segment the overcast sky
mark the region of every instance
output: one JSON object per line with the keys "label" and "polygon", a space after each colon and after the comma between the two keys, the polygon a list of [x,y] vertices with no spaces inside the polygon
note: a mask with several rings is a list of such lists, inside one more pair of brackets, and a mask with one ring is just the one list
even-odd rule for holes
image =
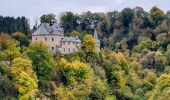
{"label": "overcast sky", "polygon": [[156,6],[160,8],[165,12],[168,10],[170,10],[170,0],[0,0],[0,15],[5,16],[15,16],[13,17],[21,16],[25,16],[30,19],[32,25],[34,22],[33,20],[37,17],[38,19],[41,15],[49,13],[55,13],[58,17],[60,13],[66,11],[71,11],[79,14],[86,11],[99,12],[103,12],[117,10],[119,11],[126,7],[134,8],[135,6],[139,6],[143,7],[146,11],[148,11],[154,6]]}

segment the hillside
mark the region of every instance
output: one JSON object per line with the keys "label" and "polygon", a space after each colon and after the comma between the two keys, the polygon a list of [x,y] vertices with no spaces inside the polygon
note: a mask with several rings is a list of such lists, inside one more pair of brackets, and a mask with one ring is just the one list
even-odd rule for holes
{"label": "hillside", "polygon": [[[38,26],[34,25],[34,29],[30,29],[25,17],[15,19],[11,17],[0,17],[0,22],[7,23],[0,26],[1,35],[0,33],[0,98],[3,100],[77,100],[170,100],[170,12],[165,13],[159,7],[153,7],[149,12],[145,11],[140,7],[135,7],[134,9],[126,8],[119,12],[117,11],[102,13],[91,13],[90,11],[80,14],[75,14],[71,12],[65,12],[60,15],[60,21],[66,36],[74,36],[78,35],[82,42],[82,49],[74,53],[64,55],[57,52],[53,55],[49,50],[49,45],[42,42],[31,42],[30,37],[32,33]],[[44,14],[40,19],[41,23],[48,23],[52,25],[56,20],[54,14]],[[96,43],[91,36],[96,28],[101,44],[101,49],[98,53],[96,49]],[[13,22],[9,23],[11,19]],[[11,28],[15,26],[17,28]]]}

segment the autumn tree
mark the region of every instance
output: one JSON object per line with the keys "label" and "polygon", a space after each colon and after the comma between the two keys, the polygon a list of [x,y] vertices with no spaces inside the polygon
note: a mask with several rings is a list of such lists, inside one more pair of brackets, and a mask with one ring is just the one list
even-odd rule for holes
{"label": "autumn tree", "polygon": [[[14,40],[11,40],[7,42],[6,46],[7,46],[5,50],[2,51],[4,52],[0,52],[1,56],[3,56],[3,60],[7,62],[6,64],[9,66],[11,66],[11,64],[12,60],[18,57],[21,57],[22,55],[20,51],[20,47],[18,42]],[[9,64],[8,62],[9,60]]]}
{"label": "autumn tree", "polygon": [[170,99],[170,94],[169,96],[170,91],[169,93],[170,89],[170,74],[163,74],[158,78],[157,83],[154,90],[153,89],[153,93],[150,97],[149,100],[163,100],[168,99],[166,100]]}
{"label": "autumn tree", "polygon": [[38,89],[38,84],[37,84],[38,82],[36,74],[33,70],[32,67],[32,61],[27,59],[19,58],[15,58],[12,62],[11,73],[12,73],[14,78],[13,79],[14,84],[17,89],[18,89],[19,93],[19,99],[22,100],[28,100],[32,98],[32,99],[35,98],[36,92],[38,92],[37,87]]}
{"label": "autumn tree", "polygon": [[87,99],[89,94],[91,93],[91,89],[93,80],[92,73],[89,65],[82,62],[76,60],[71,62],[70,62],[63,58],[61,58],[61,59],[58,66],[57,67],[57,80],[59,81],[58,85],[59,85],[55,91],[56,95],[58,99],[62,99],[67,98],[67,99],[71,98],[80,99]]}
{"label": "autumn tree", "polygon": [[84,39],[83,40],[82,46],[82,50],[84,54],[85,55],[83,55],[86,60],[86,61],[90,61],[91,62],[93,58],[93,62],[94,60],[96,56],[95,52],[96,54],[96,50],[97,48],[96,47],[97,43],[96,45],[96,40],[91,36],[93,35],[85,35]]}
{"label": "autumn tree", "polygon": [[2,33],[0,35],[0,50],[2,51],[6,49],[7,49],[7,44],[11,39],[11,38],[8,34]]}
{"label": "autumn tree", "polygon": [[96,40],[91,36],[93,35],[86,35],[83,40],[82,48],[85,52],[90,53],[92,53],[96,51]]}
{"label": "autumn tree", "polygon": [[25,34],[24,34],[20,32],[14,32],[16,33],[12,33],[12,38],[13,38],[20,42],[20,45],[22,46],[25,45],[23,46],[28,46],[29,45],[29,41]]}
{"label": "autumn tree", "polygon": [[71,36],[75,37],[80,35],[80,33],[76,31],[72,31],[71,34]]}
{"label": "autumn tree", "polygon": [[142,59],[141,57],[141,62],[143,66],[147,68],[156,70],[158,72],[163,72],[165,68],[165,66],[166,66],[168,62],[167,63],[167,58],[159,51],[155,51],[157,52],[150,52],[146,54]]}

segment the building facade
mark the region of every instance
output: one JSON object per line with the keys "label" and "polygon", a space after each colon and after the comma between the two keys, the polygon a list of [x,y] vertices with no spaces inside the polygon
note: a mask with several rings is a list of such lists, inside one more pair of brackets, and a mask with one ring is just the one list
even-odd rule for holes
{"label": "building facade", "polygon": [[[81,40],[77,37],[73,37],[69,36],[71,37],[64,36],[64,31],[58,23],[54,23],[51,27],[50,25],[46,23],[42,23],[32,35],[32,41],[34,42],[41,41],[45,43],[50,46],[50,50],[54,55],[57,51],[58,52],[62,54],[66,54],[75,52],[79,50],[80,48],[81,50]],[[97,50],[100,51],[100,42],[97,35],[97,33],[95,30],[94,35],[95,40],[96,38],[97,46]]]}

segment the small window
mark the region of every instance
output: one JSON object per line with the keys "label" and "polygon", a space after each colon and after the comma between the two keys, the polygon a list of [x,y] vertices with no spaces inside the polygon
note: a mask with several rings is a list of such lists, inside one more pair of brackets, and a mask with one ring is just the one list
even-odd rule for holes
{"label": "small window", "polygon": [[73,52],[75,52],[75,48],[73,48]]}
{"label": "small window", "polygon": [[52,47],[52,50],[54,50],[54,47]]}
{"label": "small window", "polygon": [[63,45],[65,45],[65,42],[63,42]]}
{"label": "small window", "polygon": [[54,41],[54,38],[52,38],[52,41]]}
{"label": "small window", "polygon": [[63,50],[65,53],[65,48]]}
{"label": "small window", "polygon": [[36,40],[37,42],[37,37]]}
{"label": "small window", "polygon": [[47,41],[47,38],[45,36],[45,41]]}
{"label": "small window", "polygon": [[70,52],[70,48],[68,48],[68,52]]}
{"label": "small window", "polygon": [[70,42],[68,42],[68,45],[70,45]]}

